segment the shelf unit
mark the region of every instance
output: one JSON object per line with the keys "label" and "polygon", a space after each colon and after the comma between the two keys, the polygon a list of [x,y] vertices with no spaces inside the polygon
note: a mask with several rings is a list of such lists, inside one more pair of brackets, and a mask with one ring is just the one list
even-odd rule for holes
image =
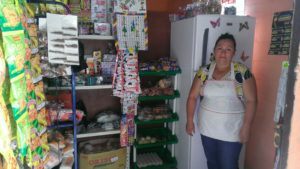
{"label": "shelf unit", "polygon": [[[82,133],[78,133],[76,136],[77,139],[88,138],[100,136],[104,136],[117,134],[121,133],[120,132],[119,128],[118,130],[111,130],[107,131],[103,130],[95,132]],[[115,37],[113,36],[92,35],[91,35],[79,35],[78,38],[78,40],[115,40]],[[110,84],[105,84],[103,85],[82,86],[77,86],[76,90],[97,90],[108,89],[112,89],[112,85]],[[69,87],[61,87],[57,89],[60,90],[68,90],[71,88]],[[54,88],[54,89],[57,87],[51,87],[50,90]]]}
{"label": "shelf unit", "polygon": [[[76,86],[76,82],[75,80],[76,75],[72,70],[71,82],[71,86],[67,86],[63,87],[62,86],[54,87],[49,87],[46,89],[50,91],[61,90],[71,90],[72,100],[72,111],[73,113],[72,118],[72,122],[68,123],[61,123],[55,124],[51,126],[48,126],[48,129],[57,129],[73,127],[74,141],[73,139],[74,149],[74,167],[72,167],[76,169],[79,168],[78,161],[79,160],[78,155],[78,148],[77,150],[78,139],[95,137],[100,136],[104,136],[118,134],[120,133],[120,130],[101,131],[88,133],[77,133],[77,129],[76,108],[76,90],[97,90],[112,89],[112,85],[110,84],[101,85],[85,86]],[[112,36],[89,35],[79,35],[77,40],[113,40],[116,39]]]}
{"label": "shelf unit", "polygon": [[[112,85],[110,84],[106,85],[102,85],[86,86],[78,86],[77,85],[76,90],[92,90],[107,89],[112,89]],[[69,87],[48,87],[47,90],[70,90],[73,88]]]}
{"label": "shelf unit", "polygon": [[[177,89],[178,78],[177,75],[181,73],[181,69],[176,71],[139,71],[140,77],[151,76],[170,77],[170,76],[174,77],[173,82],[174,91],[173,95],[146,96],[139,96],[139,102],[164,101],[167,103],[171,100],[173,102],[169,104],[171,107],[170,114],[171,114],[169,118],[148,120],[140,120],[137,115],[135,118],[135,131],[136,129],[135,137],[135,141],[133,149],[133,157],[134,169],[140,169],[137,162],[138,154],[148,153],[155,152],[162,160],[164,164],[158,165],[154,165],[145,167],[141,167],[141,169],[157,169],[176,168],[177,162],[175,156],[175,144],[179,141],[175,133],[175,123],[179,120],[178,116],[176,112],[176,98],[180,97],[180,93]],[[158,138],[155,142],[142,143],[137,137],[152,136]],[[142,128],[138,129],[138,126],[149,125],[155,125],[157,124],[163,124],[163,127],[149,128],[144,129]]]}
{"label": "shelf unit", "polygon": [[80,40],[115,40],[115,37],[113,36],[109,36],[95,35],[79,35],[78,38]]}
{"label": "shelf unit", "polygon": [[77,138],[79,139],[80,138],[87,138],[91,137],[104,136],[118,134],[120,134],[120,130],[110,130],[108,131],[103,131],[95,132],[85,133],[81,133],[77,134]]}

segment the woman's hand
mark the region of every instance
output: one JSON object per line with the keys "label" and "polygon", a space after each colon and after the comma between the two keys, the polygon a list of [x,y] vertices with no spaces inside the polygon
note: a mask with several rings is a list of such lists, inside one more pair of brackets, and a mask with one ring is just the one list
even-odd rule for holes
{"label": "woman's hand", "polygon": [[249,140],[250,134],[250,125],[243,125],[241,128],[239,135],[240,137],[240,141],[241,143],[245,143]]}
{"label": "woman's hand", "polygon": [[189,122],[189,120],[186,125],[186,131],[188,135],[193,136],[193,135],[195,132],[194,122],[193,121]]}

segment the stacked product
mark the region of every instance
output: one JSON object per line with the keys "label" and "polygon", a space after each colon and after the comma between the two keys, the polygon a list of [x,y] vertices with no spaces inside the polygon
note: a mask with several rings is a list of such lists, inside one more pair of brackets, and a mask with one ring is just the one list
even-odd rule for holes
{"label": "stacked product", "polygon": [[178,13],[170,15],[170,21],[175,21],[186,18],[192,17],[197,15],[206,14],[221,14],[222,6],[220,0],[197,0],[192,3],[188,4],[183,8],[180,7]]}
{"label": "stacked product", "polygon": [[51,132],[48,137],[50,149],[49,153],[45,161],[44,169],[51,169],[60,164],[60,168],[63,169],[72,169],[72,167],[74,162],[73,151],[74,153],[73,144],[73,135],[71,134],[67,134],[63,135],[59,132]]}
{"label": "stacked product", "polygon": [[111,25],[113,18],[113,0],[95,0],[87,1],[83,0],[77,1],[74,0],[70,2],[71,10],[71,12],[78,15],[80,20],[79,27],[79,34],[84,35],[95,34],[105,36],[110,36],[111,34]]}

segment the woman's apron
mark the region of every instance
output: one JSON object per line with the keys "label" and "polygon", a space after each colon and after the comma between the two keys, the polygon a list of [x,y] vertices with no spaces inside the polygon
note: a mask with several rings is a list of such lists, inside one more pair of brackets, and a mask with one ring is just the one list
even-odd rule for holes
{"label": "woman's apron", "polygon": [[231,62],[230,76],[230,80],[213,80],[212,77],[215,68],[215,64],[211,64],[209,71],[208,78],[204,87],[203,95],[204,94],[203,100],[201,100],[200,107],[199,126],[201,134],[215,139],[232,142],[240,142],[239,134],[243,121],[244,113],[245,109],[244,105],[238,97],[236,92],[235,85],[234,70],[233,65]]}

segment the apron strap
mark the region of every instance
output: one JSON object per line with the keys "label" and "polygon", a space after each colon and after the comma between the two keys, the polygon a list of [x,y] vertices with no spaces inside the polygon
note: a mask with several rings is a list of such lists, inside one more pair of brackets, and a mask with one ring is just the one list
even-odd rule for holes
{"label": "apron strap", "polygon": [[212,62],[209,69],[208,80],[211,80],[212,79],[212,75],[214,71],[216,64],[215,62]]}
{"label": "apron strap", "polygon": [[231,63],[231,68],[230,72],[231,70],[230,74],[231,80],[235,81],[235,76],[234,69],[234,65],[235,64]]}
{"label": "apron strap", "polygon": [[[209,69],[208,80],[211,80],[212,78],[212,77],[216,64],[215,62],[212,62],[210,68]],[[234,65],[235,64],[231,63],[230,68],[230,79],[234,81],[235,79],[234,69]]]}

